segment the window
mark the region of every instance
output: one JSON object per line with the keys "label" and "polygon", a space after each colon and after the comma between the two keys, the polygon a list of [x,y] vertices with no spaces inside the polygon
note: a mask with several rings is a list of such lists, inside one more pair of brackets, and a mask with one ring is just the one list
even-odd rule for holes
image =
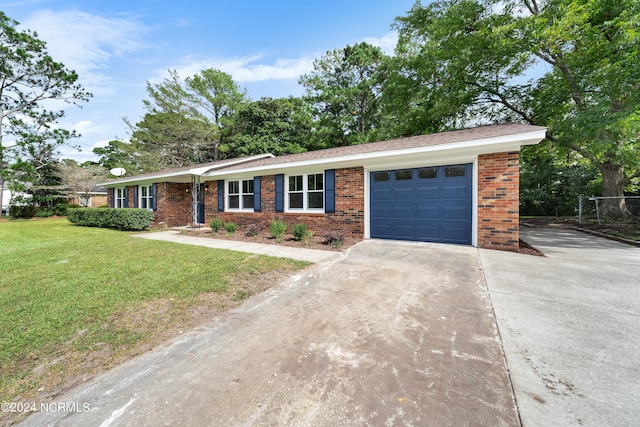
{"label": "window", "polygon": [[126,207],[127,203],[126,202],[126,197],[125,188],[118,188],[116,189],[115,190],[116,198],[114,207],[117,208],[122,208]]}
{"label": "window", "polygon": [[411,180],[412,178],[412,170],[403,170],[401,171],[396,171],[395,174],[395,180]]}
{"label": "window", "polygon": [[79,205],[85,207],[90,207],[91,205],[91,196],[81,195],[79,197]]}
{"label": "window", "polygon": [[153,189],[152,191],[153,185],[147,186],[139,186],[139,207],[142,208],[151,210],[153,207]]}
{"label": "window", "polygon": [[466,166],[447,166],[449,167],[445,167],[445,177],[464,177],[466,172],[465,167]]}
{"label": "window", "polygon": [[324,175],[321,173],[317,174],[312,174],[288,176],[287,200],[288,204],[287,209],[291,210],[314,211],[324,211]]}
{"label": "window", "polygon": [[380,182],[389,181],[390,179],[390,172],[375,172],[374,175],[374,181],[376,182]]}
{"label": "window", "polygon": [[254,181],[252,180],[232,181],[227,181],[227,205],[229,210],[254,210]]}
{"label": "window", "polygon": [[419,179],[434,179],[438,177],[438,169],[437,167],[433,167],[431,168],[427,168],[419,169],[418,171],[418,175]]}

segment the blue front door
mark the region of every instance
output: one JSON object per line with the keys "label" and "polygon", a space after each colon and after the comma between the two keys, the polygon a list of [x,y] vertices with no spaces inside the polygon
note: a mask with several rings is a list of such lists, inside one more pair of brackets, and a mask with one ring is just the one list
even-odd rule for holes
{"label": "blue front door", "polygon": [[371,172],[370,187],[371,237],[376,238],[464,244],[472,244],[472,191],[473,185],[472,164],[441,166]]}
{"label": "blue front door", "polygon": [[198,184],[198,194],[197,213],[198,223],[203,224],[204,224],[205,220],[205,184]]}

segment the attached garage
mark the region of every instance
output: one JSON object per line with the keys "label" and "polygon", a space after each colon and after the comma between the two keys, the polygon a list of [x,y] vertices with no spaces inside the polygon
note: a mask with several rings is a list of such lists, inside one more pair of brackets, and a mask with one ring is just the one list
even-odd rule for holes
{"label": "attached garage", "polygon": [[371,237],[376,238],[462,244],[472,244],[473,196],[473,164],[463,164],[370,172],[370,187]]}
{"label": "attached garage", "polygon": [[[519,229],[519,152],[521,146],[539,143],[546,135],[546,128],[510,123],[340,147],[281,156],[266,153],[244,158],[228,159],[118,179],[104,184],[109,190],[108,202],[112,207],[136,206],[153,206],[155,223],[170,226],[205,224],[214,218],[244,226],[269,227],[273,219],[285,221],[289,227],[302,222],[319,236],[341,233],[358,238],[378,238],[472,245],[485,248],[513,250],[518,249]],[[144,199],[143,187],[155,188],[151,201]]]}

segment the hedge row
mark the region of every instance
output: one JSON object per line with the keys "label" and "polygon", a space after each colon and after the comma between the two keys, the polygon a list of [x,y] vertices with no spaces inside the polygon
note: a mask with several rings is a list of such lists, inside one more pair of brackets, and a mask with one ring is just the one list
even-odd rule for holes
{"label": "hedge row", "polygon": [[153,217],[153,212],[147,209],[135,208],[78,208],[68,210],[67,217],[70,222],[82,226],[109,228],[114,228],[120,230],[127,230],[138,231],[147,229],[152,225]]}

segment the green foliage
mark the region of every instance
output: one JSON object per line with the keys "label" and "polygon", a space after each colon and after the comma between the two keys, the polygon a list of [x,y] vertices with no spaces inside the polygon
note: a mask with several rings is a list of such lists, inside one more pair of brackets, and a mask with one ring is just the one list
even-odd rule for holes
{"label": "green foliage", "polygon": [[227,232],[227,236],[228,236],[236,232],[238,227],[238,226],[236,223],[232,222],[226,222],[224,225],[224,227]]}
{"label": "green foliage", "polygon": [[45,209],[39,209],[41,210],[37,210],[35,216],[39,218],[45,218],[50,217],[54,215],[54,211],[53,210]]}
{"label": "green foliage", "polygon": [[303,241],[306,246],[308,246],[310,245],[314,235],[314,231],[312,230],[307,230],[303,237]]}
{"label": "green foliage", "polygon": [[35,207],[30,204],[11,204],[9,211],[9,216],[13,219],[28,218],[33,218],[36,212]]}
{"label": "green foliage", "polygon": [[300,241],[303,240],[307,233],[307,229],[306,224],[302,223],[297,223],[299,224],[294,224],[292,229],[292,233],[296,241]]}
{"label": "green foliage", "polygon": [[[45,169],[49,169],[57,147],[75,134],[59,128],[56,121],[64,116],[64,111],[48,111],[43,107],[43,103],[57,100],[69,103],[78,103],[86,101],[92,96],[77,83],[78,75],[53,59],[48,53],[45,42],[37,38],[37,34],[29,30],[18,30],[18,23],[0,12],[0,61],[2,68],[0,83],[0,92],[2,96],[0,102],[0,202],[2,198],[5,180],[36,184]],[[17,143],[12,151],[14,158],[10,159],[2,143],[2,137],[12,133]],[[30,169],[22,165],[17,170],[8,166],[19,162],[29,163]],[[30,175],[25,177],[23,173],[27,171]]]}
{"label": "green foliage", "polygon": [[151,227],[153,219],[153,212],[147,209],[135,208],[124,208],[120,209],[108,208],[80,208],[78,209],[69,209],[67,218],[72,223],[81,226],[108,228],[123,230],[138,231],[145,230]]}
{"label": "green foliage", "polygon": [[375,140],[377,136],[376,132],[380,126],[381,118],[380,97],[385,74],[384,62],[387,58],[380,48],[364,42],[327,52],[323,57],[314,61],[314,71],[300,77],[299,83],[305,87],[307,100],[312,106],[315,119],[314,149],[350,145]]}
{"label": "green foliage", "polygon": [[640,69],[640,3],[635,0],[609,1],[548,0],[541,8],[536,2],[483,0],[444,0],[425,5],[417,2],[406,16],[396,19],[399,36],[397,55],[393,62],[394,73],[387,85],[395,121],[406,122],[397,129],[404,134],[419,133],[427,129],[441,130],[460,127],[470,123],[492,123],[504,121],[518,121],[549,127],[548,138],[559,146],[569,148],[596,167],[602,175],[604,196],[620,196],[626,186],[639,176],[640,152]]}
{"label": "green foliage", "polygon": [[248,156],[257,154],[268,153],[276,155],[283,155],[303,152],[307,150],[309,135],[311,128],[311,118],[303,101],[297,98],[290,97],[280,99],[262,98],[257,101],[246,103],[239,107],[234,116],[234,121],[232,129],[233,135],[225,149],[226,155],[232,157]]}
{"label": "green foliage", "polygon": [[276,239],[278,243],[281,243],[287,228],[287,224],[283,221],[275,219],[271,221],[270,226],[270,231],[271,237]]}
{"label": "green foliage", "polygon": [[523,147],[521,154],[520,183],[520,215],[552,216],[568,216],[575,215],[578,204],[578,196],[594,194],[598,192],[594,186],[597,176],[597,171],[584,160],[580,161],[573,155],[566,150],[560,150],[554,145],[547,141],[535,146]]}
{"label": "green foliage", "polygon": [[223,221],[219,218],[215,218],[210,221],[210,226],[213,232],[217,233],[218,232],[219,232],[223,225]]}

